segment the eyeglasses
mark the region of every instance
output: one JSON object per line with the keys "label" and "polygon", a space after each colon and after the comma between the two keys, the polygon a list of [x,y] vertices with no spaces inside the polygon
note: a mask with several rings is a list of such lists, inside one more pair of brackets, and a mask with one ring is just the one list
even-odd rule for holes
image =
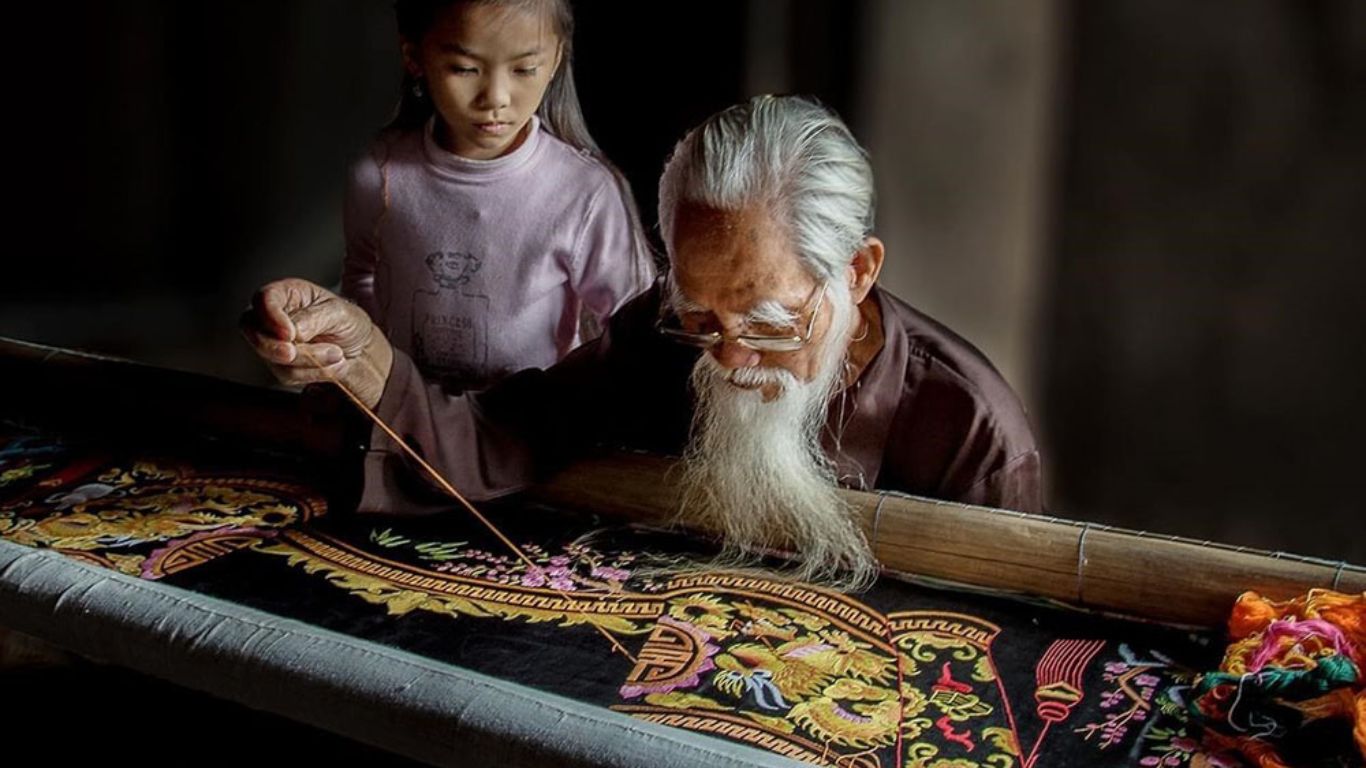
{"label": "eyeglasses", "polygon": [[[678,317],[671,312],[662,312],[655,325],[656,331],[677,342],[705,349],[711,348],[725,340],[730,340],[752,350],[767,352],[786,352],[799,350],[809,343],[813,334],[816,320],[827,289],[826,283],[822,280],[807,322],[805,332],[801,334],[740,334],[730,335],[715,331],[707,333],[687,331],[680,326]],[[812,300],[808,296],[807,305]]]}

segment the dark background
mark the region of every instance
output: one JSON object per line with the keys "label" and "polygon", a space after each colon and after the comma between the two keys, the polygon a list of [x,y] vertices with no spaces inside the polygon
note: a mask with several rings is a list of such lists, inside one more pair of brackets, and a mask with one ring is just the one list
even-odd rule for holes
{"label": "dark background", "polygon": [[[703,0],[640,3],[580,0],[577,69],[589,127],[630,179],[651,227],[657,175],[672,142],[704,116],[761,89],[814,93],[840,111],[873,152],[890,263],[885,283],[981,345],[1022,393],[1046,446],[1052,508],[1063,516],[1366,562],[1360,460],[1366,242],[1366,4],[1352,0],[1047,0],[1009,5],[969,0]],[[347,166],[391,113],[399,75],[393,20],[384,0],[281,0],[221,3],[128,1],[19,5],[9,11],[3,70],[7,102],[6,232],[0,292],[0,335],[92,350],[249,381],[265,382],[265,374],[235,334],[235,317],[255,286],[276,276],[299,275],[330,285],[340,274],[340,196]]]}

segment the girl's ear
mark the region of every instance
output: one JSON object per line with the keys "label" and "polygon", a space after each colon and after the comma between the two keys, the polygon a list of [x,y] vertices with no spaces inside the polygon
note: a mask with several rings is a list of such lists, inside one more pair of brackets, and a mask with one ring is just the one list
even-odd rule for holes
{"label": "girl's ear", "polygon": [[876,237],[870,236],[865,239],[863,246],[854,255],[849,267],[850,288],[855,304],[861,303],[867,296],[876,282],[883,264],[885,249],[883,242]]}
{"label": "girl's ear", "polygon": [[420,46],[404,37],[400,37],[400,49],[403,61],[403,65],[405,70],[410,77],[417,78],[421,78],[423,74],[423,70],[420,60]]}

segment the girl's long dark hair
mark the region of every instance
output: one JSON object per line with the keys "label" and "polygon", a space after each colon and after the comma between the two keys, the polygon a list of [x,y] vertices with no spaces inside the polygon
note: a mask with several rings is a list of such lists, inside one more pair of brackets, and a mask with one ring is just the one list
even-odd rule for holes
{"label": "girl's long dark hair", "polygon": [[[638,209],[628,181],[620,170],[604,154],[588,131],[577,92],[573,72],[573,47],[574,19],[569,0],[396,0],[394,4],[399,36],[415,45],[419,44],[444,10],[460,2],[515,8],[542,14],[551,21],[561,44],[561,60],[536,113],[543,127],[564,142],[591,155],[612,173],[629,216],[632,229],[634,269],[640,270],[638,285],[647,284],[654,271],[655,256],[643,229]],[[405,70],[401,84],[399,103],[384,132],[421,129],[434,113],[434,108],[427,90],[416,88],[418,80]]]}

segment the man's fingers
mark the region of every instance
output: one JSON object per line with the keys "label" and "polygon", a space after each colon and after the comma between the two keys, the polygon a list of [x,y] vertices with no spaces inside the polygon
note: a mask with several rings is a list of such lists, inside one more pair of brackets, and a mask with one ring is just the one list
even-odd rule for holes
{"label": "man's fingers", "polygon": [[239,330],[257,354],[270,362],[288,362],[293,356],[292,345],[286,340],[280,338],[276,332],[263,326],[261,312],[255,307],[249,307],[239,316]]}
{"label": "man's fingers", "polygon": [[315,343],[301,344],[284,341],[263,335],[249,328],[244,328],[243,333],[258,355],[270,365],[294,368],[313,368],[333,366],[345,360],[341,347],[331,343]]}
{"label": "man's fingers", "polygon": [[286,278],[263,285],[254,295],[251,304],[262,330],[286,341],[292,341],[299,337],[293,317],[300,311],[315,306],[333,303],[336,298],[331,292],[309,281],[297,278]]}
{"label": "man's fingers", "polygon": [[240,330],[257,355],[269,364],[286,365],[294,363],[296,356],[295,345],[259,331],[254,325],[244,324]]}
{"label": "man's fingers", "polygon": [[298,341],[330,340],[344,345],[357,341],[347,337],[356,335],[356,324],[348,311],[350,305],[335,299],[303,307],[293,312],[291,317]]}
{"label": "man's fingers", "polygon": [[270,369],[280,383],[289,386],[301,386],[314,383],[332,381],[341,377],[345,363],[336,363],[322,368],[269,364]]}
{"label": "man's fingers", "polygon": [[253,320],[260,331],[285,341],[292,341],[296,335],[295,327],[289,315],[290,305],[298,303],[298,294],[284,281],[276,281],[260,288],[252,298]]}
{"label": "man's fingers", "polygon": [[289,278],[267,284],[255,293],[250,306],[239,320],[240,330],[255,351],[268,365],[278,380],[287,385],[302,385],[340,377],[345,365],[344,342],[360,343],[364,340],[345,338],[357,335],[357,320],[348,311],[352,307],[327,290],[305,280]]}
{"label": "man's fingers", "polygon": [[293,363],[299,367],[332,367],[340,363],[345,359],[341,347],[331,343],[300,343],[292,345],[296,348],[297,355]]}

